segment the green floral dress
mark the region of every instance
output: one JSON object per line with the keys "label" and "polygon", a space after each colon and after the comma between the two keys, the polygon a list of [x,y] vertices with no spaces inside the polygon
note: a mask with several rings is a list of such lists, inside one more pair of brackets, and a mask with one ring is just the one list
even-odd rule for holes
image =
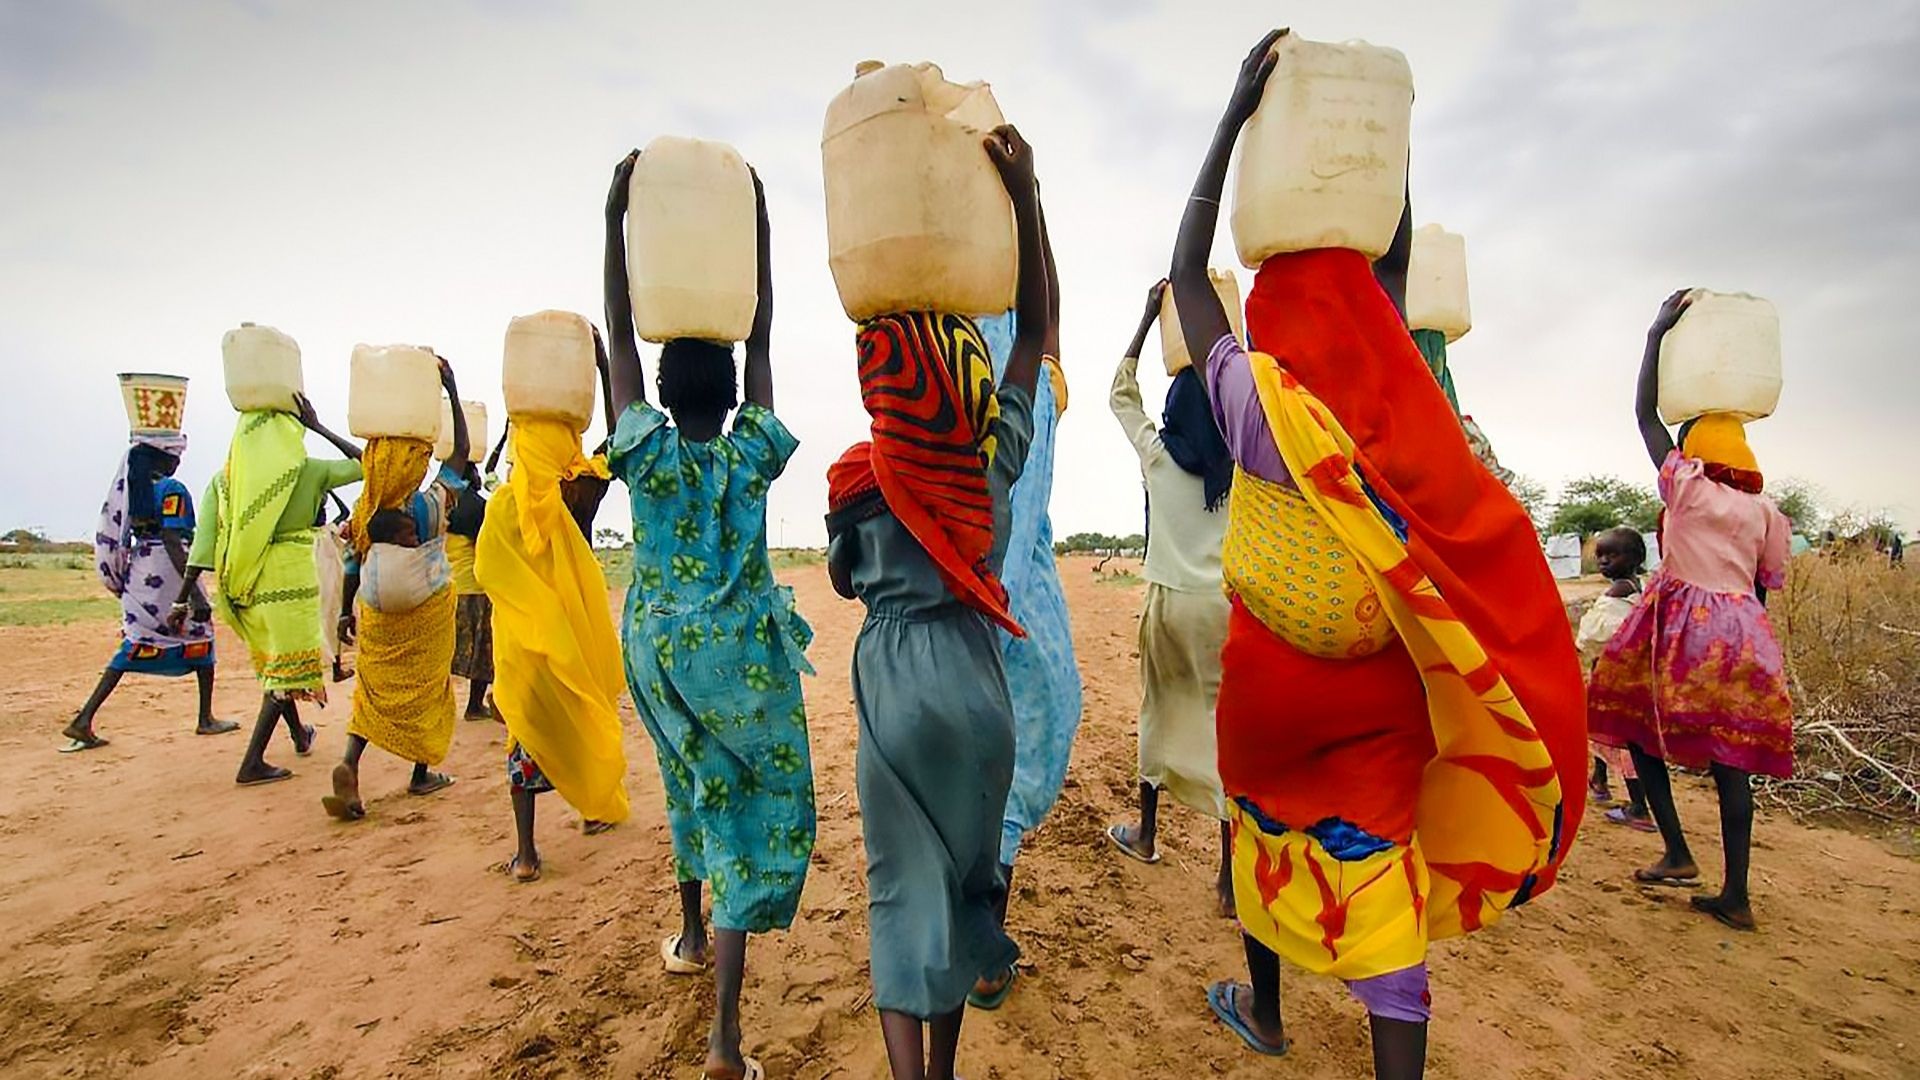
{"label": "green floral dress", "polygon": [[766,503],[769,485],[779,476],[798,443],[771,411],[749,403],[738,411],[731,431],[704,443],[683,438],[662,413],[643,402],[630,406],[618,423],[609,454],[611,469],[629,488],[633,513],[634,575],[622,618],[626,671],[636,708],[654,743],[662,775],[678,880],[708,882],[715,926],[756,933],[789,926],[795,914],[815,836],[815,804],[801,675],[814,672],[804,655],[813,633],[794,609],[791,590],[775,583],[766,546]]}

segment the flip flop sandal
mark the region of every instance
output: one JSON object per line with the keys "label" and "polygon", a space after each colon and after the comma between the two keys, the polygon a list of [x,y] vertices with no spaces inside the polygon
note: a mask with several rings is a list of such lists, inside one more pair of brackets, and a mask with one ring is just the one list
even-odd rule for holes
{"label": "flip flop sandal", "polygon": [[1239,1013],[1234,1004],[1236,985],[1230,981],[1222,981],[1209,986],[1206,992],[1207,1000],[1211,1010],[1224,1026],[1241,1038],[1248,1047],[1260,1055],[1277,1057],[1285,1056],[1290,1049],[1290,1041],[1284,1041],[1277,1047],[1262,1040]]}
{"label": "flip flop sandal", "polygon": [[196,726],[195,734],[201,736],[207,736],[225,734],[239,730],[240,725],[233,721],[216,721],[213,726],[206,728]]}
{"label": "flip flop sandal", "polygon": [[59,748],[58,752],[63,754],[83,752],[110,746],[109,740],[97,736],[90,740],[70,739],[67,745]]}
{"label": "flip flop sandal", "polygon": [[275,783],[291,779],[294,775],[293,771],[282,768],[276,768],[273,772],[264,776],[243,780],[236,780],[237,786],[250,787]]}
{"label": "flip flop sandal", "polygon": [[683,937],[683,934],[673,934],[661,942],[660,954],[665,970],[669,975],[690,976],[704,974],[708,969],[708,964],[685,959],[677,953]]}
{"label": "flip flop sandal", "polygon": [[589,836],[595,836],[608,832],[615,828],[615,823],[604,821],[583,820],[581,826],[583,834]]}
{"label": "flip flop sandal", "polygon": [[515,884],[530,884],[541,880],[543,869],[542,864],[537,860],[533,863],[530,874],[524,874],[519,870],[520,865],[517,855],[508,860],[501,868]]}
{"label": "flip flop sandal", "polygon": [[1649,833],[1657,832],[1657,825],[1648,818],[1632,816],[1625,808],[1617,808],[1608,811],[1604,816],[1609,823],[1624,826],[1639,831]]}
{"label": "flip flop sandal", "polygon": [[751,1057],[744,1057],[745,1070],[743,1080],[765,1080],[765,1070],[759,1061]]}
{"label": "flip flop sandal", "polygon": [[1105,834],[1111,843],[1127,856],[1141,863],[1151,865],[1161,862],[1161,856],[1157,849],[1151,857],[1141,855],[1137,850],[1123,840],[1120,833],[1123,826],[1116,824],[1109,827]]}
{"label": "flip flop sandal", "polygon": [[317,727],[312,724],[304,724],[303,729],[303,740],[304,746],[297,742],[295,746],[296,756],[305,757],[311,754],[317,735]]}
{"label": "flip flop sandal", "polygon": [[455,782],[453,778],[441,773],[430,773],[427,784],[422,787],[409,786],[408,794],[414,796],[423,796],[432,794],[452,786]]}
{"label": "flip flop sandal", "polygon": [[1638,884],[1649,886],[1672,888],[1699,888],[1701,883],[1697,875],[1690,877],[1653,873],[1643,868],[1633,872],[1633,880]]}
{"label": "flip flop sandal", "polygon": [[1721,906],[1717,897],[1695,897],[1690,900],[1690,905],[1693,910],[1707,914],[1727,928],[1745,933],[1751,933],[1757,931],[1757,926],[1743,924],[1737,921]]}
{"label": "flip flop sandal", "polygon": [[996,1010],[1002,1006],[1010,995],[1018,978],[1017,967],[1009,966],[1006,979],[997,990],[989,994],[982,995],[977,991],[970,991],[967,998],[967,1004],[974,1008],[987,1011]]}

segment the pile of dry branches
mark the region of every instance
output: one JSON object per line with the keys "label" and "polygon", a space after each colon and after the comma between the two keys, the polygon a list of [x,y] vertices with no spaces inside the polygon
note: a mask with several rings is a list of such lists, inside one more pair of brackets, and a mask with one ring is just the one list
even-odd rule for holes
{"label": "pile of dry branches", "polygon": [[1795,560],[1789,586],[1769,604],[1772,617],[1783,640],[1796,715],[1796,776],[1790,780],[1768,780],[1760,785],[1761,794],[1797,810],[1850,812],[1903,821],[1920,820],[1920,573],[1889,568],[1884,558],[1866,552],[1832,557],[1810,554]]}

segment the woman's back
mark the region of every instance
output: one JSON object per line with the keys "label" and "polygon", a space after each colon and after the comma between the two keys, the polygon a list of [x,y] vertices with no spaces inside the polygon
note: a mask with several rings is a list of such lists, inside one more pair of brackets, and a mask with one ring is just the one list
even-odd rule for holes
{"label": "woman's back", "polygon": [[684,438],[662,412],[639,402],[622,417],[610,453],[612,469],[628,486],[634,523],[633,596],[656,614],[678,614],[751,600],[774,584],[766,543],[766,501],[771,482],[780,475],[797,442],[771,411],[751,403],[740,408],[730,430],[702,443]]}
{"label": "woman's back", "polygon": [[1661,543],[1663,570],[1686,583],[1719,592],[1751,594],[1756,581],[1776,587],[1782,584],[1790,543],[1790,525],[1770,499],[1722,484],[1707,476],[1704,463],[1674,451],[1660,470],[1660,492],[1666,507]]}

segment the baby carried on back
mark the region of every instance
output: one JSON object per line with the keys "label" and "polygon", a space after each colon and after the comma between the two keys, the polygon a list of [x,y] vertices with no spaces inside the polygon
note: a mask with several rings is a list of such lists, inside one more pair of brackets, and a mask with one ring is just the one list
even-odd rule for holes
{"label": "baby carried on back", "polygon": [[400,509],[380,510],[369,519],[367,533],[372,542],[360,566],[359,599],[370,608],[384,614],[400,614],[418,607],[450,581],[451,569],[446,554],[443,534],[423,543],[420,539],[421,530],[411,514]]}

